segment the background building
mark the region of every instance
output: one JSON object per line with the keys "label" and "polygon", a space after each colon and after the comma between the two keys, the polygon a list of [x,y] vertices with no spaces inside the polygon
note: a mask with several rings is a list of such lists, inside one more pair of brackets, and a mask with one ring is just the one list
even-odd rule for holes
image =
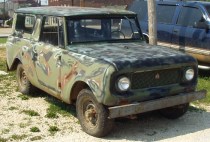
{"label": "background building", "polygon": [[3,19],[8,19],[8,18],[13,16],[15,10],[21,7],[36,7],[41,5],[41,0],[5,0],[5,4],[4,2],[0,2],[0,18]]}
{"label": "background building", "polygon": [[99,7],[116,6],[126,6],[130,4],[133,0],[48,0],[49,7],[50,6],[77,6],[94,7]]}

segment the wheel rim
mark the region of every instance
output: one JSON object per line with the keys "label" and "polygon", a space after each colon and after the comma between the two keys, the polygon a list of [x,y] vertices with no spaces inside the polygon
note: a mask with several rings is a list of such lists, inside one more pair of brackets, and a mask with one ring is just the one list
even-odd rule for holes
{"label": "wheel rim", "polygon": [[94,106],[93,102],[89,101],[91,102],[87,102],[85,106],[84,104],[84,113],[85,121],[89,127],[96,127],[98,118],[98,116],[95,105]]}
{"label": "wheel rim", "polygon": [[21,70],[20,73],[20,85],[23,87],[25,87],[27,83],[28,80],[26,74],[24,70]]}

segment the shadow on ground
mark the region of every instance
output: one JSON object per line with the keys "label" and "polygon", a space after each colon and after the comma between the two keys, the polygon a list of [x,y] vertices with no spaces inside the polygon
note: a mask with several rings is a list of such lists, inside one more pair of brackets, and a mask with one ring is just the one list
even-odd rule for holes
{"label": "shadow on ground", "polygon": [[[192,107],[190,107],[189,111],[182,117],[178,119],[172,120],[167,119],[163,117],[156,111],[151,112],[138,115],[138,118],[133,120],[124,118],[115,120],[115,125],[111,133],[107,136],[101,139],[103,141],[117,141],[121,140],[132,141],[155,141],[168,139],[178,137],[176,136],[181,136],[201,131],[208,129],[210,129],[210,112],[205,111]],[[45,100],[51,104],[57,106],[60,110],[68,112],[73,116],[76,117],[76,112],[75,107],[76,106],[67,104],[43,92],[38,96],[45,97],[46,97]],[[92,139],[87,133],[86,136]],[[97,138],[93,138],[94,140],[98,140]]]}
{"label": "shadow on ground", "polygon": [[117,140],[124,139],[134,141],[155,141],[168,139],[173,138],[179,136],[185,135],[196,132],[205,130],[210,128],[210,113],[200,110],[194,109],[196,108],[191,108],[184,116],[178,119],[174,120],[170,120],[163,117],[156,112],[152,112],[139,115],[137,120],[130,120],[128,119],[123,121],[117,121],[116,124],[115,128],[111,134],[106,138],[104,139],[111,140]]}

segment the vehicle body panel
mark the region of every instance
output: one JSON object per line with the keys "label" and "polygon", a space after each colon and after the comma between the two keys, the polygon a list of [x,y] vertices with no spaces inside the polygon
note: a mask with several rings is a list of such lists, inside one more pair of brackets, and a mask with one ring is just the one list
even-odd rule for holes
{"label": "vehicle body panel", "polygon": [[[90,15],[91,18],[98,17],[115,18],[121,16],[126,19],[133,16],[136,21],[131,24],[137,24],[137,29],[139,26],[135,13],[126,11],[90,8],[81,8],[76,7],[72,8],[62,7],[47,7],[43,8],[25,8],[17,10],[16,14],[13,21],[13,34],[8,38],[7,47],[7,64],[9,69],[12,70],[17,61],[23,64],[24,69],[28,78],[33,85],[67,103],[74,103],[78,94],[74,94],[75,85],[79,83],[81,88],[90,89],[98,102],[108,107],[163,98],[177,95],[178,97],[180,93],[190,93],[195,91],[197,80],[197,61],[192,57],[183,53],[160,46],[151,46],[145,43],[140,36],[139,40],[129,37],[132,39],[124,39],[104,41],[81,42],[75,43],[69,42],[67,30],[68,26],[66,20],[71,19],[85,18]],[[59,28],[63,27],[64,45],[54,45],[51,43],[43,42],[41,34],[50,29],[52,25],[47,25],[46,31],[43,31],[44,19],[47,16],[61,19],[62,24],[58,22],[55,25],[58,34]],[[24,15],[33,15],[37,18],[33,26],[33,32],[29,34],[16,31],[17,14]],[[148,85],[142,89],[140,85],[135,88],[131,88],[139,81],[133,81],[135,77],[144,73],[153,73],[147,77],[152,77],[147,81],[158,82],[152,86]],[[132,83],[131,87],[127,91],[118,91],[117,84],[120,78],[125,76],[128,77]],[[186,81],[184,78],[185,71],[191,67],[195,74],[191,81]],[[164,83],[165,73],[169,72],[170,76],[167,78],[170,83],[158,84],[161,79]],[[176,79],[177,76],[179,80],[171,83],[170,80]],[[178,74],[175,78],[171,70]],[[57,9],[52,12],[51,9]],[[145,80],[141,78],[139,80]]]}

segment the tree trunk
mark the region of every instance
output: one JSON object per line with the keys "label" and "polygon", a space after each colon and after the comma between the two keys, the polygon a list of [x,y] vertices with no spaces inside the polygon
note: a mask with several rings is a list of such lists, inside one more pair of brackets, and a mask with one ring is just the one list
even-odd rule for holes
{"label": "tree trunk", "polygon": [[154,0],[148,0],[148,18],[149,34],[149,44],[153,45],[157,45],[157,26],[156,11],[156,1]]}

